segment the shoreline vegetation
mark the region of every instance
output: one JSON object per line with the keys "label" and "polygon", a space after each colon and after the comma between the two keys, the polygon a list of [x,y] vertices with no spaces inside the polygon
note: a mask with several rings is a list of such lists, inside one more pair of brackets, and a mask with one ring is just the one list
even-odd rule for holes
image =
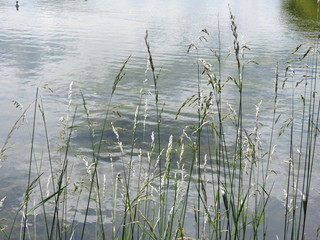
{"label": "shoreline vegetation", "polygon": [[[91,113],[86,93],[80,92],[82,105],[73,104],[73,81],[69,86],[67,116],[61,120],[58,148],[48,134],[45,104],[38,89],[33,103],[23,111],[21,116],[14,124],[0,151],[0,158],[5,160],[10,138],[23,122],[26,112],[33,111],[32,131],[30,145],[28,177],[22,202],[11,219],[0,218],[0,239],[186,239],[303,239],[318,238],[320,226],[312,232],[306,231],[312,197],[320,193],[313,193],[312,178],[315,173],[320,105],[317,91],[319,39],[311,46],[299,45],[292,53],[293,59],[287,62],[284,73],[275,65],[274,90],[272,98],[261,100],[273,102],[272,116],[268,116],[269,122],[268,136],[261,134],[262,122],[260,109],[262,102],[257,102],[255,118],[249,124],[244,112],[244,91],[246,87],[246,66],[259,63],[245,58],[245,53],[251,49],[246,44],[239,41],[235,18],[230,11],[231,31],[233,38],[233,55],[237,74],[226,78],[222,66],[225,56],[221,56],[220,39],[218,35],[219,48],[211,51],[215,63],[210,63],[199,56],[199,49],[210,33],[203,28],[198,44],[190,44],[188,52],[196,55],[197,87],[195,93],[183,102],[176,114],[176,119],[180,118],[186,108],[193,108],[195,119],[193,123],[182,127],[171,135],[162,124],[165,105],[160,99],[161,93],[158,87],[161,82],[161,71],[152,55],[152,48],[146,31],[145,42],[148,58],[148,66],[145,72],[144,83],[152,81],[153,89],[147,90],[144,85],[140,92],[138,105],[129,129],[118,127],[112,116],[121,116],[121,106],[112,102],[118,86],[126,74],[126,65],[130,63],[130,55],[124,62],[114,80],[103,122],[97,123]],[[288,170],[284,174],[285,181],[280,183],[274,180],[273,159],[278,147],[277,138],[287,138],[287,154],[283,160]],[[275,184],[282,184],[285,194],[281,211],[282,219],[274,219],[268,212]],[[77,152],[77,146],[74,139],[79,131],[86,131],[89,154],[83,155]],[[288,116],[283,116],[279,109],[281,91],[287,91],[292,108],[285,110]],[[43,130],[45,151],[38,153],[37,140],[38,129]],[[228,85],[234,89],[234,102],[226,102],[223,94]],[[273,221],[281,223],[278,230],[270,229]],[[8,200],[5,196],[0,201],[0,212],[3,207]],[[42,123],[41,128],[36,124],[40,118]],[[84,121],[78,121],[81,111]],[[101,168],[101,162],[107,163],[107,167]],[[16,101],[15,107],[22,107]],[[152,127],[148,126],[152,120]]]}

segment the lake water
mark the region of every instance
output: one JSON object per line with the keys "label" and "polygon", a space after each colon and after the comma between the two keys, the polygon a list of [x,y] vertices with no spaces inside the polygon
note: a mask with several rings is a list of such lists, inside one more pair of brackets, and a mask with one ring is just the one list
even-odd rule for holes
{"label": "lake water", "polygon": [[[195,50],[187,54],[189,43],[199,44],[199,56],[214,63],[215,58],[209,48],[218,49],[218,37],[220,33],[222,55],[227,56],[233,47],[233,38],[230,28],[229,6],[235,16],[240,40],[246,42],[251,50],[246,53],[246,58],[256,60],[260,65],[250,65],[245,76],[245,100],[244,113],[249,122],[255,115],[255,105],[263,99],[262,105],[263,119],[266,123],[262,131],[268,133],[268,122],[272,117],[272,102],[275,67],[278,61],[282,77],[286,61],[292,58],[291,53],[299,43],[313,44],[319,32],[319,23],[317,19],[318,7],[316,1],[309,1],[305,8],[296,0],[271,0],[267,1],[239,0],[222,1],[218,0],[86,0],[66,0],[62,1],[36,0],[21,1],[18,11],[14,5],[14,1],[0,0],[0,125],[0,143],[3,144],[11,128],[21,114],[21,110],[15,107],[12,101],[19,101],[25,108],[34,101],[37,86],[43,99],[50,138],[58,137],[60,129],[59,119],[66,116],[67,111],[69,84],[73,82],[73,102],[81,105],[80,89],[82,91],[95,121],[102,122],[107,104],[109,99],[114,78],[127,57],[132,55],[126,67],[126,75],[119,84],[113,99],[114,104],[124,104],[121,110],[122,117],[117,123],[120,127],[129,128],[139,99],[139,93],[145,79],[145,73],[147,66],[147,51],[144,41],[146,30],[149,34],[149,40],[156,68],[162,70],[159,81],[160,103],[165,103],[163,123],[169,137],[171,127],[175,128],[184,121],[192,122],[194,109],[186,109],[181,116],[181,123],[171,123],[178,109],[185,100],[197,91],[197,67]],[[0,199],[6,196],[7,205],[1,211],[8,211],[17,206],[22,197],[25,186],[30,148],[30,138],[32,131],[32,108],[26,116],[27,121],[11,137],[6,160],[1,162],[0,177]],[[222,63],[223,77],[237,74],[232,54]],[[79,132],[75,135],[76,145],[83,154],[91,152],[86,147],[88,136]],[[278,157],[279,163],[273,167],[279,172],[278,181],[284,181],[286,177],[280,149]],[[283,187],[275,185],[273,206],[283,202]],[[290,105],[290,95],[283,94],[282,109]],[[210,35],[206,36],[208,41],[199,42],[202,29],[206,29]],[[314,176],[314,192],[319,192],[320,176]],[[40,143],[44,142],[44,133],[40,129],[35,142]],[[308,230],[314,232],[309,236],[314,236],[318,223],[310,223]],[[314,208],[320,198],[318,194],[314,194],[311,203]],[[230,90],[225,96],[231,103],[235,93]],[[309,216],[313,219],[320,219],[320,214],[318,210]],[[85,122],[84,110],[80,110],[79,122]],[[276,224],[271,224],[271,231],[274,237],[277,233]],[[315,171],[320,170],[319,166],[314,166]],[[40,116],[37,121],[42,122]]]}

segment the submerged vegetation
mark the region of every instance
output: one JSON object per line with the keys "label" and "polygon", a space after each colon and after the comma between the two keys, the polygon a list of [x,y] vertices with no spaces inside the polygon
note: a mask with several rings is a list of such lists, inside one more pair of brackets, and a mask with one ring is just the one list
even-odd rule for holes
{"label": "submerged vegetation", "polygon": [[[210,62],[200,58],[201,43],[211,36],[206,29],[202,29],[199,44],[190,44],[188,52],[196,56],[197,86],[195,93],[183,102],[177,112],[175,121],[182,117],[186,108],[194,108],[194,121],[178,129],[173,129],[171,134],[162,124],[165,105],[160,99],[161,68],[157,67],[146,32],[145,41],[148,58],[148,63],[139,97],[139,104],[136,108],[130,130],[118,125],[114,115],[121,115],[121,106],[113,104],[113,98],[125,74],[126,65],[130,62],[130,56],[126,59],[115,78],[103,123],[97,123],[91,113],[86,94],[81,92],[82,105],[73,104],[73,82],[69,87],[67,116],[61,120],[61,130],[57,148],[48,134],[44,102],[37,89],[34,103],[32,132],[30,144],[29,171],[26,189],[21,203],[12,219],[0,218],[1,239],[187,239],[286,239],[318,238],[317,229],[310,233],[306,230],[312,195],[312,177],[316,166],[318,126],[320,107],[317,90],[318,66],[318,38],[312,46],[299,45],[295,50],[283,73],[275,66],[273,98],[261,100],[273,102],[272,116],[267,116],[270,121],[264,127],[259,109],[264,102],[256,103],[255,119],[250,121],[244,117],[246,78],[246,67],[257,62],[245,58],[245,52],[251,49],[244,43],[240,43],[234,16],[231,14],[235,76],[227,75],[222,70],[223,58],[220,47],[212,50],[214,61]],[[279,138],[286,138],[286,155],[282,160],[287,168],[284,182],[277,182],[273,161]],[[281,208],[283,219],[275,219],[268,212],[275,183],[283,185],[285,196]],[[36,137],[38,128],[36,119],[42,119],[42,129],[46,140],[44,152],[37,153]],[[1,150],[1,158],[4,159],[10,138],[22,122],[29,106],[22,114],[10,132]],[[87,137],[86,155],[77,149],[75,141],[80,132]],[[283,92],[289,93],[291,105],[290,109],[281,110],[281,97]],[[233,103],[225,99],[224,91],[234,91]],[[273,221],[279,222],[279,230],[270,229]],[[153,90],[146,87],[146,81],[153,83]],[[268,136],[261,134],[262,128],[267,128]],[[4,197],[0,201],[0,208],[8,200]]]}

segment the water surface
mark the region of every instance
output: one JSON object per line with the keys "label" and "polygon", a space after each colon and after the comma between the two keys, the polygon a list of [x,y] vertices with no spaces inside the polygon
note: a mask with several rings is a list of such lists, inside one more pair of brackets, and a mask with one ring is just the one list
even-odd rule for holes
{"label": "water surface", "polygon": [[[264,1],[238,0],[223,1],[215,0],[162,0],[134,0],[93,0],[83,1],[69,0],[61,1],[39,0],[21,1],[18,12],[12,2],[0,0],[1,21],[0,36],[0,113],[0,138],[2,143],[22,112],[12,104],[13,100],[18,101],[26,108],[35,98],[37,86],[44,102],[50,138],[54,139],[62,128],[58,124],[60,117],[66,116],[69,85],[73,82],[73,102],[81,105],[80,89],[86,98],[93,118],[101,123],[105,113],[100,110],[106,108],[114,78],[125,59],[131,55],[126,71],[126,75],[118,87],[114,99],[115,103],[123,104],[122,117],[118,124],[126,128],[130,127],[136,106],[139,102],[139,93],[145,79],[145,71],[147,67],[147,52],[144,42],[145,33],[148,29],[150,43],[155,64],[158,69],[163,68],[159,82],[160,102],[165,104],[163,126],[176,128],[180,123],[172,123],[178,109],[187,98],[196,92],[197,84],[197,71],[195,50],[187,54],[189,43],[199,44],[199,55],[214,64],[215,58],[209,49],[218,50],[218,37],[220,33],[222,54],[226,57],[232,49],[233,39],[230,29],[230,21],[229,6],[235,16],[240,40],[248,43],[250,50],[245,58],[255,60],[261,64],[248,67],[248,73],[245,77],[245,111],[248,121],[255,115],[255,105],[264,98],[262,105],[267,134],[268,120],[271,119],[272,105],[267,99],[272,99],[275,67],[277,63],[284,69],[284,62],[291,58],[290,54],[297,45],[304,42],[313,43],[319,33],[318,8],[316,1],[309,1],[307,5],[299,5],[301,1],[289,0],[285,1],[277,0]],[[2,163],[0,178],[1,193],[0,198],[7,195],[7,199],[21,197],[23,191],[13,189],[23,189],[27,172],[30,139],[32,126],[32,109],[27,114],[28,121],[16,131],[9,143],[15,143],[8,151],[8,159]],[[235,63],[232,55],[224,61],[222,67],[224,77],[236,74]],[[78,146],[85,154],[88,136],[80,132],[75,137]],[[194,110],[190,109],[184,112],[180,119],[192,122]],[[199,42],[202,28],[209,32],[208,42]],[[275,198],[281,202],[283,198],[281,186],[275,189]],[[281,154],[275,170],[283,173]],[[233,100],[234,94],[232,87],[226,94],[226,99]],[[37,142],[43,142],[44,133],[39,133]],[[151,92],[152,86],[151,79],[146,86]],[[282,107],[289,106],[289,102],[283,100]],[[85,122],[85,118],[82,114],[79,121]],[[320,215],[316,213],[311,216],[315,219]],[[313,203],[320,197],[315,194]],[[291,97],[283,95],[285,100]],[[315,178],[315,183],[319,183],[319,179]],[[150,121],[150,128],[155,124]],[[79,113],[84,114],[83,108]]]}

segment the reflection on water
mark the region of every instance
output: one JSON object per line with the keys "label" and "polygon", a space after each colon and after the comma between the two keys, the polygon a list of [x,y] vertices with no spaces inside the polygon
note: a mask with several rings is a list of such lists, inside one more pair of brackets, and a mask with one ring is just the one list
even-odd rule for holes
{"label": "reflection on water", "polygon": [[[147,55],[143,40],[146,29],[149,29],[151,47],[157,69],[162,68],[159,84],[161,104],[165,104],[162,116],[163,139],[168,140],[170,135],[179,136],[184,125],[193,123],[195,109],[189,109],[182,113],[180,121],[173,121],[176,113],[182,103],[197,90],[197,68],[194,54],[186,54],[188,45],[198,39],[200,30],[206,28],[210,34],[206,43],[202,42],[206,51],[199,50],[201,56],[217,67],[214,54],[207,48],[217,51],[218,34],[222,36],[221,48],[224,56],[222,65],[224,81],[230,75],[236,74],[232,57],[227,57],[233,41],[230,31],[230,16],[227,2],[219,0],[203,0],[200,5],[198,0],[143,0],[139,1],[125,0],[113,1],[109,0],[83,1],[76,2],[71,0],[56,1],[48,0],[30,0],[15,9],[13,4],[0,2],[1,17],[0,40],[0,70],[1,76],[0,103],[1,121],[0,136],[2,140],[18,116],[11,103],[12,99],[19,100],[26,105],[34,99],[35,87],[40,86],[44,100],[50,139],[56,137],[61,129],[56,126],[58,119],[66,114],[67,96],[69,83],[74,80],[73,102],[82,105],[79,89],[83,91],[93,122],[101,125],[104,120],[106,105],[114,78],[123,62],[128,56],[133,55],[126,69],[126,76],[118,86],[114,99],[115,104],[126,104],[121,109],[121,118],[114,121],[115,126],[125,130],[120,133],[123,143],[130,146],[133,117],[135,109],[140,100],[138,95],[143,84],[145,71],[147,67]],[[246,121],[252,123],[255,112],[255,105],[262,99],[267,99],[262,104],[265,122],[270,123],[272,108],[270,98],[273,94],[274,68],[278,60],[281,64],[288,59],[288,55],[305,35],[313,37],[318,28],[319,4],[315,1],[282,0],[265,1],[230,0],[230,5],[235,14],[241,41],[249,41],[248,46],[253,50],[248,52],[248,58],[258,61],[260,65],[250,65],[245,75],[244,110]],[[16,182],[8,181],[7,175],[0,173],[1,184],[12,184],[21,187],[27,164],[24,157],[29,150],[25,143],[29,140],[30,126],[19,129],[19,135],[14,140],[18,142],[19,149],[11,155],[0,171],[7,170],[6,174],[16,177]],[[89,155],[91,137],[86,129],[79,129],[73,139],[75,148],[85,154]],[[146,126],[148,133],[155,130],[155,114],[150,110]],[[231,101],[236,96],[237,89],[224,87],[224,100]],[[152,80],[145,85],[145,96],[152,104]],[[109,170],[110,156],[101,154],[104,167]],[[283,96],[282,106],[285,110],[290,103],[290,94]],[[87,121],[82,108],[77,119],[81,125]],[[117,142],[110,127],[105,135],[111,136],[109,142]],[[275,186],[276,198],[281,198],[282,186]],[[53,92],[47,92],[42,88],[46,83]],[[10,190],[0,187],[8,197],[17,192],[7,194]],[[282,21],[283,8],[286,13],[286,22]],[[145,148],[146,143],[142,142],[135,147]],[[112,161],[116,162],[121,158],[115,154]],[[96,133],[98,137],[101,131],[98,126]],[[137,138],[142,139],[141,133],[137,133]],[[19,168],[19,173],[13,168]],[[278,164],[280,170],[282,162]]]}
{"label": "reflection on water", "polygon": [[303,19],[318,20],[319,20],[319,8],[320,2],[316,0],[290,0],[290,1],[286,3],[288,4],[287,8],[292,14],[297,16]]}
{"label": "reflection on water", "polygon": [[309,35],[310,32],[314,32],[318,33],[320,24],[320,1],[316,0],[287,0],[283,2],[282,7],[286,13],[288,17],[287,21],[289,25],[293,25],[295,29],[300,31],[305,32]]}

